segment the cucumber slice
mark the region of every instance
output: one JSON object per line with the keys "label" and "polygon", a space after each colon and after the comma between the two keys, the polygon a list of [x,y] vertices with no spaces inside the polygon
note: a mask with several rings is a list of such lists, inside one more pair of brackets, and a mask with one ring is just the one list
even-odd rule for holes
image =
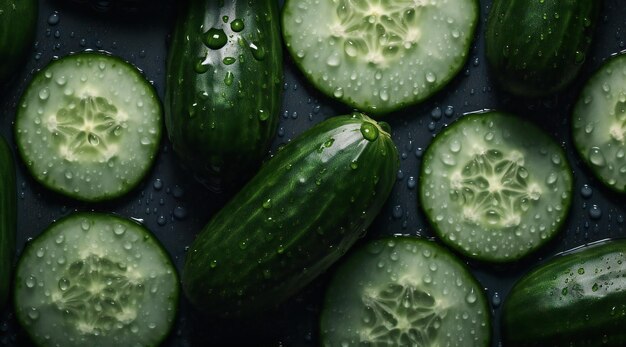
{"label": "cucumber slice", "polygon": [[454,123],[436,137],[424,154],[420,178],[420,201],[426,216],[440,238],[447,244],[468,257],[491,262],[506,262],[516,260],[534,251],[556,235],[566,218],[572,199],[573,179],[571,169],[562,148],[542,130],[530,123],[513,116],[495,112],[467,115]]}
{"label": "cucumber slice", "polygon": [[29,171],[37,181],[52,190],[83,201],[101,201],[121,196],[136,186],[151,167],[159,147],[162,129],[162,108],[154,88],[135,67],[115,57],[95,52],[83,52],[54,61],[36,75],[22,97],[17,111],[15,127],[18,150]]}
{"label": "cucumber slice", "polygon": [[433,242],[409,237],[397,237],[374,241],[353,253],[337,270],[328,288],[321,317],[321,338],[323,346],[414,346],[433,347],[437,346],[460,347],[472,346],[477,347],[490,346],[491,332],[490,315],[485,294],[481,286],[461,262],[445,249]]}
{"label": "cucumber slice", "polygon": [[572,125],[573,141],[580,156],[596,177],[608,187],[620,193],[626,193],[626,55],[618,55],[605,63],[589,80],[583,89],[574,109]]}
{"label": "cucumber slice", "polygon": [[293,58],[304,74],[320,91],[349,105],[372,114],[383,114],[425,100],[444,86],[460,71],[466,61],[477,23],[479,12],[478,2],[474,0],[399,0],[393,1],[371,0],[287,0],[283,8],[282,25],[285,43]]}
{"label": "cucumber slice", "polygon": [[52,224],[47,230],[27,245],[18,263],[15,282],[15,308],[18,321],[38,346],[157,346],[167,335],[176,317],[179,289],[177,273],[168,255],[151,233],[135,222],[111,215],[92,213],[77,213]]}

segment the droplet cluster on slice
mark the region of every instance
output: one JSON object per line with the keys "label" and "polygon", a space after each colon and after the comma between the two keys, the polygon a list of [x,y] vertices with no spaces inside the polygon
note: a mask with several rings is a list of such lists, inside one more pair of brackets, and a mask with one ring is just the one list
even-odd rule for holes
{"label": "droplet cluster on slice", "polygon": [[626,56],[619,55],[606,62],[595,75],[590,78],[583,90],[574,108],[572,124],[574,143],[581,157],[595,175],[606,185],[613,190],[624,193],[626,192]]}
{"label": "droplet cluster on slice", "polygon": [[109,215],[90,213],[79,213],[66,218],[54,224],[27,246],[16,270],[15,293],[16,314],[20,323],[36,344],[56,346],[157,346],[169,331],[176,316],[179,289],[176,271],[167,254],[147,230],[132,221]]}
{"label": "droplet cluster on slice", "polygon": [[448,252],[433,242],[407,237],[399,237],[377,240],[356,251],[339,267],[328,288],[321,319],[321,343],[327,346],[360,346],[364,345],[387,346],[449,346],[453,347],[470,346],[488,346],[490,339],[490,321],[486,297],[481,287],[464,265]]}
{"label": "droplet cluster on slice", "polygon": [[385,113],[424,100],[448,83],[460,69],[466,60],[478,17],[477,1],[471,0],[405,0],[393,1],[371,0],[332,0],[326,1],[304,0],[287,0],[283,10],[283,32],[286,44],[294,59],[308,79],[326,94],[369,113]]}
{"label": "droplet cluster on slice", "polygon": [[533,251],[553,237],[559,230],[565,219],[571,202],[573,180],[571,170],[563,151],[548,135],[538,128],[516,117],[496,112],[467,115],[439,134],[425,152],[420,179],[420,195],[421,205],[437,234],[447,243],[465,255],[486,261],[503,262],[515,260]]}
{"label": "droplet cluster on slice", "polygon": [[19,151],[27,167],[35,179],[49,188],[66,195],[85,201],[97,201],[118,197],[133,188],[144,176],[155,158],[160,141],[162,112],[159,100],[153,87],[136,68],[114,57],[94,52],[85,52],[66,57],[53,62],[36,75],[20,101],[16,118],[16,139]]}

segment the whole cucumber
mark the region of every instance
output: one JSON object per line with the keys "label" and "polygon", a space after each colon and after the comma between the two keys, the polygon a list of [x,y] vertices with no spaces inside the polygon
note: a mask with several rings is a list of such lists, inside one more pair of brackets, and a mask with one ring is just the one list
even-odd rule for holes
{"label": "whole cucumber", "polygon": [[617,240],[603,242],[583,247],[556,257],[530,272],[517,282],[506,299],[503,308],[502,323],[504,346],[551,347],[577,347],[606,346],[621,347],[626,346],[626,262],[626,240]]}
{"label": "whole cucumber", "polygon": [[331,118],[313,127],[288,144],[263,166],[256,176],[205,226],[189,249],[183,271],[183,287],[189,299],[198,308],[208,313],[224,316],[248,315],[273,308],[304,287],[336,261],[366,230],[381,209],[393,187],[399,165],[397,149],[391,139],[387,123],[378,123],[361,114]]}
{"label": "whole cucumber", "polygon": [[16,203],[17,205],[15,167],[12,154],[4,138],[0,136],[0,308],[4,307],[7,301],[11,281],[13,260],[15,254],[16,232]]}
{"label": "whole cucumber", "polygon": [[279,116],[282,73],[282,48],[280,39],[278,7],[276,0],[189,0],[184,4],[173,34],[168,62],[165,104],[166,126],[174,149],[185,165],[191,168],[206,185],[214,190],[219,190],[244,179],[253,172],[267,152],[269,145],[275,134]]}
{"label": "whole cucumber", "polygon": [[585,59],[602,4],[602,0],[495,0],[488,16],[486,35],[486,58],[493,72],[493,76],[502,88],[513,94],[524,97],[536,97],[548,95],[564,88],[576,77]]}
{"label": "whole cucumber", "polygon": [[35,36],[38,13],[38,0],[2,0],[0,3],[0,85],[8,79],[14,72],[17,67],[23,64],[25,60],[25,56],[33,44]]}

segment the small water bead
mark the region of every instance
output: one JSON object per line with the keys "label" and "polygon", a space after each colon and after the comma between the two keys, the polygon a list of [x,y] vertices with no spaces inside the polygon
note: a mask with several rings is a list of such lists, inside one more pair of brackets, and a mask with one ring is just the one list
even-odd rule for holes
{"label": "small water bead", "polygon": [[501,298],[497,292],[495,292],[492,297],[492,304],[494,308],[496,308],[500,306],[502,301]]}
{"label": "small water bead", "polygon": [[379,96],[382,101],[388,101],[389,99],[389,94],[387,89],[382,89],[380,92]]}
{"label": "small water bead", "polygon": [[411,190],[415,188],[417,184],[417,181],[415,177],[414,176],[410,176],[407,181],[407,188]]}
{"label": "small water bead", "polygon": [[236,19],[232,21],[230,25],[232,31],[237,32],[241,32],[245,27],[244,21],[241,19]]}
{"label": "small water bead", "polygon": [[428,71],[425,76],[426,80],[428,83],[432,83],[436,82],[436,76],[433,72],[429,71]]}
{"label": "small water bead", "polygon": [[477,301],[477,297],[473,290],[469,292],[466,297],[466,301],[470,304],[472,304],[476,302]]}
{"label": "small water bead", "polygon": [[164,217],[166,216],[160,215],[157,219],[157,223],[159,226],[163,226],[166,225],[167,221],[168,220]]}
{"label": "small water bead", "polygon": [[40,315],[38,310],[34,307],[31,307],[28,311],[27,316],[32,320],[36,320],[38,319]]}
{"label": "small water bead", "polygon": [[335,89],[333,93],[334,97],[339,98],[343,97],[344,93],[343,88],[339,87]]}
{"label": "small water bead", "polygon": [[591,207],[589,210],[589,214],[590,218],[596,220],[600,219],[602,215],[602,211],[601,210],[598,206],[594,204]]}
{"label": "small water bead", "polygon": [[54,12],[49,16],[47,21],[50,26],[54,26],[60,23],[60,17],[58,13],[58,12]]}
{"label": "small water bead", "polygon": [[593,196],[593,191],[591,187],[587,184],[584,184],[581,189],[580,192],[582,197],[586,199],[588,199]]}
{"label": "small water bead", "polygon": [[235,63],[236,62],[236,58],[232,57],[226,57],[221,61],[226,65],[231,65]]}
{"label": "small water bead", "polygon": [[440,107],[435,107],[431,112],[431,118],[434,120],[440,120],[442,117],[442,112]]}
{"label": "small water bead", "polygon": [[403,209],[401,205],[397,205],[393,207],[392,215],[394,217],[392,218],[399,219],[403,216]]}
{"label": "small water bead", "polygon": [[331,67],[336,67],[340,65],[341,64],[341,60],[337,54],[333,54],[329,56],[326,61],[327,65]]}
{"label": "small water bead", "polygon": [[25,280],[25,284],[27,288],[34,288],[37,282],[35,277],[31,275]]}
{"label": "small water bead", "polygon": [[181,220],[185,219],[187,215],[187,210],[184,208],[180,206],[178,206],[174,209],[173,214],[173,215],[176,219]]}
{"label": "small water bead", "polygon": [[50,92],[48,88],[44,88],[39,91],[38,95],[40,99],[40,100],[44,101],[48,99],[50,95]]}
{"label": "small water bead", "polygon": [[602,152],[599,147],[592,147],[589,152],[588,157],[591,163],[599,167],[604,167],[606,164],[606,160],[603,153]]}
{"label": "small water bead", "polygon": [[58,287],[61,291],[65,291],[69,289],[70,285],[70,281],[66,278],[65,277],[61,277],[58,282]]}
{"label": "small water bead", "polygon": [[379,132],[377,126],[369,122],[364,122],[361,126],[360,130],[363,136],[363,137],[369,141],[374,141],[378,138],[379,134]]}

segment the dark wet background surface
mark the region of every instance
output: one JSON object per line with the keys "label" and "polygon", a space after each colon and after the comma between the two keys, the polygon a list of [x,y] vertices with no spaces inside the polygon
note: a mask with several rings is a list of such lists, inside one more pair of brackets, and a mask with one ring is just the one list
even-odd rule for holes
{"label": "dark wet background surface", "polygon": [[[570,216],[560,236],[539,252],[517,264],[497,268],[469,262],[471,268],[485,288],[494,314],[494,346],[499,346],[498,321],[500,307],[514,281],[537,262],[558,252],[595,240],[611,237],[622,237],[625,233],[626,197],[612,193],[595,180],[574,153],[569,132],[571,108],[580,88],[589,75],[608,57],[626,48],[626,7],[621,0],[606,0],[589,58],[580,75],[570,87],[556,96],[529,102],[515,99],[496,90],[489,75],[484,57],[484,32],[485,20],[491,1],[481,0],[481,19],[477,37],[464,70],[448,87],[427,102],[386,117],[393,130],[393,137],[401,154],[401,168],[391,197],[365,238],[371,239],[390,234],[404,234],[433,237],[433,233],[418,209],[416,184],[423,150],[440,130],[465,113],[485,109],[498,109],[516,113],[533,121],[558,139],[565,148],[574,171],[575,183],[574,199]],[[70,200],[45,190],[28,176],[23,164],[18,163],[18,199],[19,209],[18,252],[30,238],[37,235],[53,221],[76,210],[93,210],[111,212],[141,220],[164,244],[180,270],[188,244],[228,197],[209,192],[181,169],[168,141],[164,139],[155,167],[140,186],[122,199],[102,204],[90,205]],[[119,56],[141,68],[163,97],[167,40],[173,20],[174,0],[147,1],[139,12],[127,14],[100,14],[70,5],[63,0],[40,0],[40,13],[37,42],[17,80],[0,93],[0,133],[13,143],[12,124],[17,100],[35,71],[45,66],[53,57],[87,49],[104,50]],[[241,344],[280,346],[316,345],[318,341],[317,319],[325,286],[329,276],[325,274],[276,312],[260,315],[246,322],[203,319],[182,298],[180,314],[173,332],[164,346],[195,346]],[[306,129],[328,117],[349,112],[349,108],[331,101],[312,89],[294,67],[289,57],[285,55],[284,98],[280,126],[273,148],[289,141]],[[8,308],[0,316],[0,346],[29,346]]]}

